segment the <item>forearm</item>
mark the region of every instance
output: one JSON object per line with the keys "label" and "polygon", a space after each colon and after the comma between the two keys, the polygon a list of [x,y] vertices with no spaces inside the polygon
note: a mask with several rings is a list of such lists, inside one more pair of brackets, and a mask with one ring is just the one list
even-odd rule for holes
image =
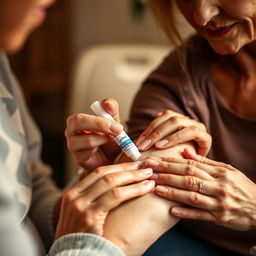
{"label": "forearm", "polygon": [[[105,224],[105,229],[104,236],[111,240],[121,248],[122,248],[126,255],[131,256],[136,256],[140,255],[164,233],[177,223],[178,219],[169,215],[169,210],[172,205],[177,205],[177,203],[160,198],[153,193],[152,193],[145,196],[131,200],[121,205],[109,214]],[[177,157],[182,157],[181,153],[185,146],[192,149],[194,148],[192,144],[184,144],[165,150],[150,150],[143,153],[143,156],[153,156],[164,157],[168,156]],[[122,157],[119,161],[125,161]]]}

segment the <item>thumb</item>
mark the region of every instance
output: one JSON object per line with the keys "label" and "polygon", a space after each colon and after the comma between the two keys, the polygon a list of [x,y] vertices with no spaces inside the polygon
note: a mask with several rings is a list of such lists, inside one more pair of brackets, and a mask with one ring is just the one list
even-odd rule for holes
{"label": "thumb", "polygon": [[119,113],[119,108],[118,103],[115,99],[111,98],[106,98],[104,99],[103,99],[101,103],[105,111],[109,113],[115,120],[121,123],[121,121]]}

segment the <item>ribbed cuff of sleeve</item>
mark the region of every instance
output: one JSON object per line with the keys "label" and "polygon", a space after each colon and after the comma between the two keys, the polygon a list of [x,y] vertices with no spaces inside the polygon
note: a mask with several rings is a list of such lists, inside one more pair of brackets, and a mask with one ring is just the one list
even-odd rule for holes
{"label": "ribbed cuff of sleeve", "polygon": [[93,234],[83,233],[76,233],[72,234],[66,235],[62,237],[55,241],[51,248],[49,252],[49,256],[70,256],[74,255],[79,256],[125,256],[121,249],[108,240]]}

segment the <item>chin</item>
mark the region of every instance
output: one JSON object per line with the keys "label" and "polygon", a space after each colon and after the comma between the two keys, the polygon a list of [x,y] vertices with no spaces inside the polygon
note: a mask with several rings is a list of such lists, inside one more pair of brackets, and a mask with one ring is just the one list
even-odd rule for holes
{"label": "chin", "polygon": [[14,54],[21,50],[25,43],[30,33],[26,31],[21,32],[23,33],[13,33],[6,37],[6,39],[1,45],[1,49],[7,53],[10,54]]}
{"label": "chin", "polygon": [[8,43],[10,44],[3,45],[2,50],[3,50],[7,53],[10,54],[14,54],[18,52],[24,45],[24,41],[15,41],[17,42]]}
{"label": "chin", "polygon": [[239,52],[242,47],[239,45],[233,45],[229,44],[225,45],[220,45],[210,44],[213,50],[214,51],[218,54],[222,55],[226,55],[235,54]]}

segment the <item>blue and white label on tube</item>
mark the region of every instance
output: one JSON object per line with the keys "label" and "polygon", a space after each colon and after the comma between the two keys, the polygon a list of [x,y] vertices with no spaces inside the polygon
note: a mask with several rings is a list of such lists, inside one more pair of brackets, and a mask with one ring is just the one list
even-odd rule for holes
{"label": "blue and white label on tube", "polygon": [[[136,146],[126,133],[123,131],[122,133],[117,136],[113,136],[114,139],[119,146],[129,158],[130,158],[134,161],[138,160],[141,156],[141,154]],[[90,107],[94,112],[97,116],[99,116],[103,117],[107,119],[114,120],[113,117],[104,110],[99,101],[97,101],[92,104],[91,105]]]}

